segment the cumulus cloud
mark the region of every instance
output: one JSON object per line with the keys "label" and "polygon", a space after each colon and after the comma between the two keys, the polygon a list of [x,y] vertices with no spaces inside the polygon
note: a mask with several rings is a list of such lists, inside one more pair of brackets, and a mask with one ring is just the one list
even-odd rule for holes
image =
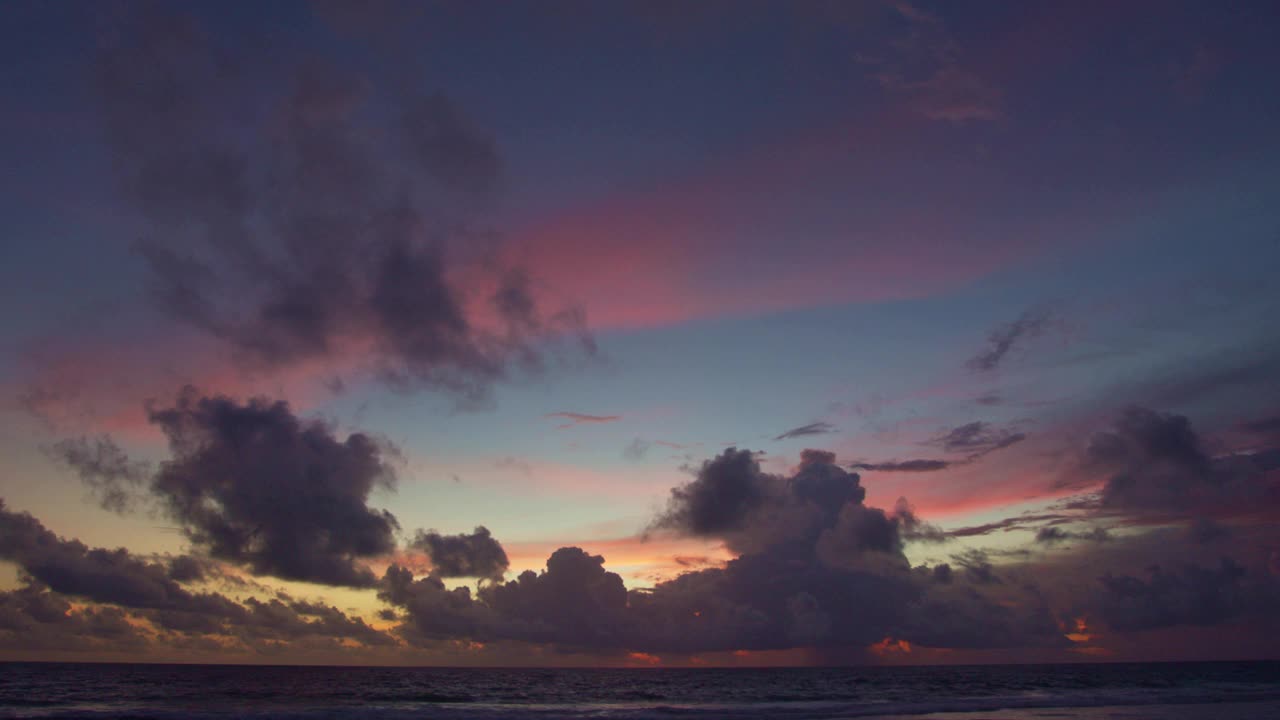
{"label": "cumulus cloud", "polygon": [[1211,455],[1186,416],[1162,413],[1139,407],[1130,407],[1120,414],[1111,429],[1093,434],[1082,455],[1077,471],[1086,478],[1101,476],[1105,478],[1100,494],[1100,507],[1104,511],[1141,515],[1168,513],[1183,517],[1248,512],[1274,501],[1278,490],[1268,473],[1280,464],[1280,453],[1269,451],[1218,456]]}
{"label": "cumulus cloud", "polygon": [[780,440],[824,434],[836,432],[836,427],[827,422],[820,421],[790,429],[778,435],[774,440]]}
{"label": "cumulus cloud", "polygon": [[1012,322],[1002,325],[991,332],[988,338],[987,347],[968,361],[968,366],[973,370],[979,372],[989,372],[998,368],[1016,347],[1040,335],[1048,326],[1052,318],[1048,310],[1043,308],[1029,309]]}
{"label": "cumulus cloud", "polygon": [[[922,644],[958,643],[967,647],[1031,644],[1050,645],[1064,642],[1056,626],[1037,604],[1028,613],[1010,610],[986,595],[992,588],[1013,592],[992,580],[995,571],[972,560],[969,573],[950,576],[950,568],[912,568],[902,550],[909,540],[942,540],[941,532],[921,521],[904,499],[891,511],[866,506],[859,478],[838,466],[832,453],[807,449],[796,472],[784,477],[763,472],[751,451],[732,448],[705,462],[691,481],[673,489],[668,508],[656,517],[649,531],[721,539],[740,555],[721,567],[694,569],[647,589],[627,589],[620,576],[606,569],[604,558],[570,546],[553,552],[542,572],[527,571],[505,583],[483,584],[475,594],[467,587],[448,588],[437,575],[417,578],[400,566],[389,567],[380,584],[379,596],[404,620],[399,632],[410,643],[428,645],[453,637],[545,643],[566,649],[606,652],[687,653],[808,647],[842,650],[864,648],[889,634]],[[935,604],[964,611],[939,612]]]}
{"label": "cumulus cloud", "polygon": [[225,396],[201,396],[188,387],[171,407],[151,407],[149,419],[165,433],[172,454],[153,478],[151,489],[171,518],[179,522],[188,539],[214,557],[249,566],[255,573],[336,585],[372,586],[377,578],[358,561],[394,551],[397,521],[389,512],[368,507],[369,494],[377,487],[394,488],[395,476],[384,445],[360,432],[341,439],[325,423],[297,418],[286,403],[255,399],[241,404]]}
{"label": "cumulus cloud", "polygon": [[15,563],[33,580],[59,593],[82,597],[98,602],[116,604],[133,608],[194,611],[201,613],[222,613],[230,603],[220,596],[191,593],[174,580],[169,569],[162,564],[140,560],[122,548],[114,550],[87,547],[77,540],[62,540],[30,514],[8,511],[0,500],[0,557]]}
{"label": "cumulus cloud", "polygon": [[[539,372],[551,351],[595,352],[580,308],[546,309],[534,300],[534,282],[519,269],[497,264],[494,235],[458,209],[481,206],[498,182],[501,166],[495,143],[446,96],[391,92],[345,67],[316,62],[262,61],[252,72],[233,64],[198,22],[172,8],[148,8],[119,15],[94,64],[95,90],[106,135],[115,153],[124,193],[152,228],[137,249],[149,269],[151,293],[171,316],[229,344],[251,363],[271,368],[356,354],[368,360],[379,375],[397,388],[443,387],[465,403],[486,403],[491,384],[517,372]],[[261,77],[269,77],[266,87],[288,89],[278,95],[263,95]],[[387,128],[368,128],[371,118],[391,118]]]}
{"label": "cumulus cloud", "polygon": [[714,459],[703,463],[694,482],[673,489],[668,509],[656,519],[652,526],[657,529],[671,529],[697,536],[714,536],[741,529],[746,525],[749,514],[765,503],[769,495],[778,493],[779,479],[762,472],[752,451],[729,448]]}
{"label": "cumulus cloud", "polygon": [[[198,635],[232,636],[247,641],[294,639],[302,637],[347,638],[368,645],[386,645],[392,638],[332,607],[280,597],[262,601],[250,597],[242,604],[218,593],[192,591],[181,583],[203,579],[205,560],[188,556],[172,557],[167,563],[143,560],[123,549],[90,548],[77,540],[60,538],[29,514],[9,511],[0,500],[0,558],[13,562],[21,569],[27,585],[17,590],[0,594],[0,644],[19,647],[51,647],[82,650],[100,646],[98,639],[110,640],[110,649],[119,650],[150,643],[129,620],[129,616],[152,623],[160,630],[186,637]],[[87,600],[100,605],[72,612],[65,597]]]}
{"label": "cumulus cloud", "polygon": [[499,542],[493,538],[487,528],[479,526],[470,534],[442,535],[433,531],[419,531],[409,547],[426,553],[432,562],[434,575],[443,578],[470,577],[489,579],[500,579],[509,566],[507,555]]}

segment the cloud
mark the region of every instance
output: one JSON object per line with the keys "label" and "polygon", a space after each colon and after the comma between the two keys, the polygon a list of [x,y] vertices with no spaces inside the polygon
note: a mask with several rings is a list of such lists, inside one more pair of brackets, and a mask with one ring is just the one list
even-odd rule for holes
{"label": "cloud", "polygon": [[133,608],[218,613],[226,612],[230,602],[220,596],[191,593],[174,580],[168,568],[161,564],[146,562],[135,557],[122,548],[115,550],[88,547],[76,540],[62,540],[29,514],[9,511],[0,500],[0,557],[15,563],[33,580],[59,593],[82,597],[98,602],[116,604]]}
{"label": "cloud", "polygon": [[1047,327],[1052,318],[1048,310],[1041,308],[1027,310],[1018,318],[993,330],[989,335],[987,348],[969,360],[967,365],[973,370],[979,372],[989,372],[997,369],[1005,359],[1008,354],[1018,346],[1040,335]]}
{"label": "cloud", "polygon": [[556,412],[543,415],[547,418],[558,419],[568,421],[563,424],[556,426],[561,429],[565,429],[580,425],[589,424],[603,424],[617,422],[621,420],[623,416],[617,415],[595,415],[573,412]]}
{"label": "cloud", "polygon": [[1274,582],[1263,579],[1251,580],[1246,568],[1224,558],[1216,568],[1189,564],[1178,570],[1168,570],[1158,566],[1150,568],[1145,579],[1136,576],[1105,574],[1099,579],[1103,590],[1099,597],[1101,613],[1111,627],[1124,631],[1143,630],[1181,625],[1215,625],[1250,612],[1268,611],[1278,599]]}
{"label": "cloud", "polygon": [[1036,542],[1047,545],[1051,545],[1072,540],[1082,540],[1096,542],[1105,542],[1112,539],[1106,529],[1099,527],[1087,532],[1076,532],[1065,530],[1058,526],[1050,525],[1037,531],[1035,538]]}
{"label": "cloud", "polygon": [[622,454],[625,459],[635,462],[639,462],[645,458],[653,444],[638,437],[636,437],[624,448]]}
{"label": "cloud", "polygon": [[[143,560],[122,549],[90,548],[79,541],[60,538],[31,515],[9,511],[0,500],[0,558],[16,563],[25,577],[26,587],[0,594],[0,631],[0,642],[11,638],[15,647],[65,646],[71,649],[87,649],[99,639],[110,641],[101,649],[122,650],[148,644],[129,617],[153,623],[159,630],[184,636],[204,635],[233,636],[245,641],[293,639],[304,637],[349,638],[368,645],[386,645],[392,638],[330,606],[293,600],[285,596],[263,602],[251,597],[242,604],[216,593],[190,591],[180,583],[204,578],[206,561],[186,555],[171,559],[167,564]],[[72,612],[63,596],[83,599],[103,605]]]}
{"label": "cloud", "polygon": [[901,461],[889,461],[877,463],[864,462],[852,463],[848,466],[852,469],[880,472],[937,472],[948,468],[957,463],[951,461],[924,459],[912,459]]}
{"label": "cloud", "polygon": [[[498,182],[501,164],[494,142],[443,94],[400,96],[344,67],[306,61],[281,77],[281,64],[264,62],[253,72],[225,60],[224,50],[196,21],[167,7],[126,13],[95,59],[94,87],[126,196],[151,227],[136,249],[150,271],[150,293],[170,316],[229,345],[254,366],[277,369],[318,361],[367,360],[377,374],[395,388],[440,387],[467,404],[486,403],[492,384],[518,372],[540,372],[551,353],[572,344],[575,352],[595,353],[582,310],[569,307],[549,312],[534,300],[533,281],[518,268],[493,262],[494,238],[460,208],[481,206]],[[387,128],[369,128],[370,118],[393,118]],[[287,89],[279,95],[263,94],[262,87]]]}
{"label": "cloud", "polygon": [[1027,435],[1006,429],[996,428],[983,421],[974,421],[951,429],[930,440],[926,444],[937,446],[948,452],[970,452],[969,461],[1025,440]]}
{"label": "cloud", "polygon": [[[646,590],[626,588],[620,576],[606,569],[604,558],[570,546],[554,551],[542,572],[527,571],[511,581],[482,585],[476,594],[466,587],[450,589],[437,577],[414,578],[408,569],[393,565],[382,578],[379,597],[401,611],[404,621],[399,634],[411,644],[429,645],[446,638],[467,637],[483,642],[509,640],[550,644],[568,650],[605,652],[686,653],[732,650],[764,650],[802,647],[863,649],[890,634],[927,646],[946,641],[970,647],[1064,643],[1056,625],[1031,604],[1031,613],[1004,608],[985,595],[988,586],[1007,592],[1018,591],[989,580],[994,571],[975,562],[972,571],[942,583],[936,569],[912,569],[902,552],[905,541],[942,538],[940,531],[922,522],[903,499],[892,512],[865,506],[858,477],[837,466],[832,452],[804,451],[800,466],[789,478],[762,472],[751,450],[729,449],[704,463],[693,480],[672,490],[669,507],[654,520],[649,532],[723,539],[739,555],[722,566],[691,570]],[[966,609],[943,614],[931,605]],[[927,619],[917,609],[930,606]]]}
{"label": "cloud", "polygon": [[15,590],[0,592],[0,648],[11,650],[118,651],[143,649],[147,644],[146,637],[128,622],[125,613],[115,607],[75,608],[61,596],[37,585],[28,585]]}
{"label": "cloud", "polygon": [[214,557],[248,566],[254,573],[335,585],[372,586],[377,578],[358,561],[394,551],[397,521],[388,511],[371,509],[366,502],[375,487],[394,488],[395,477],[386,446],[359,432],[340,440],[326,424],[297,418],[286,403],[255,399],[242,404],[222,396],[201,396],[188,387],[171,407],[149,409],[150,420],[164,432],[172,454],[152,480],[151,490],[170,517],[179,522],[188,539]]}
{"label": "cloud", "polygon": [[489,579],[501,579],[509,565],[507,555],[498,541],[493,538],[487,528],[479,525],[471,534],[441,535],[433,531],[419,531],[409,547],[425,552],[431,560],[433,567],[433,575],[443,578],[471,577]]}
{"label": "cloud", "polygon": [[1085,479],[1104,475],[1105,480],[1100,493],[1101,510],[1138,515],[1173,513],[1186,517],[1246,513],[1266,505],[1277,490],[1268,478],[1268,471],[1280,466],[1280,454],[1273,451],[1212,457],[1186,416],[1161,413],[1146,408],[1130,407],[1121,413],[1110,430],[1098,432],[1091,437],[1078,462],[1077,474]]}
{"label": "cloud", "polygon": [[53,445],[49,451],[51,456],[77,472],[82,481],[103,509],[122,514],[130,511],[139,499],[139,492],[151,472],[147,463],[130,460],[127,454],[108,435],[91,439],[83,437],[62,440]]}
{"label": "cloud", "polygon": [[827,434],[836,432],[836,428],[832,424],[820,421],[787,430],[773,439],[777,440],[781,440],[814,435]]}
{"label": "cloud", "polygon": [[624,448],[622,454],[623,458],[635,462],[639,462],[645,459],[652,448],[658,446],[674,450],[683,450],[689,448],[688,445],[662,440],[650,441],[640,437],[636,437]]}
{"label": "cloud", "polygon": [[1077,516],[1058,513],[1024,513],[1024,514],[974,526],[969,526],[955,529],[947,533],[952,537],[967,537],[982,536],[998,531],[1007,532],[1017,530],[1026,530],[1045,522],[1052,524],[1074,520]]}
{"label": "cloud", "polygon": [[672,490],[668,509],[653,522],[654,529],[668,529],[696,536],[717,536],[745,528],[749,515],[767,502],[769,498],[780,494],[780,480],[776,477],[763,473],[753,453],[745,449],[729,448],[712,460],[705,461],[699,470],[695,481]]}
{"label": "cloud", "polygon": [[961,460],[921,459],[895,460],[880,462],[861,461],[849,464],[850,469],[877,472],[896,472],[913,473],[936,472],[974,463],[989,454],[1026,440],[1026,434],[1006,429],[994,428],[987,422],[975,421],[951,429],[923,443],[954,453],[963,452],[968,454]]}

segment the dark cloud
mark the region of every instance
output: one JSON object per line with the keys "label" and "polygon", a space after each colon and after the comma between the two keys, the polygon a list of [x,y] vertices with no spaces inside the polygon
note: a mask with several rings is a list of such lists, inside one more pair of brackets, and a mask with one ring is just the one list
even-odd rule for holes
{"label": "dark cloud", "polygon": [[950,541],[950,536],[937,526],[926,522],[917,515],[915,509],[905,497],[901,497],[896,501],[893,516],[899,526],[899,530],[903,539],[909,541],[931,542],[938,543]]}
{"label": "dark cloud", "polygon": [[1101,579],[1100,610],[1109,625],[1118,630],[1143,630],[1181,625],[1215,625],[1250,612],[1266,611],[1274,607],[1278,598],[1274,582],[1266,578],[1250,578],[1247,569],[1224,557],[1216,568],[1189,564],[1177,570],[1168,570],[1156,565],[1149,569],[1145,579],[1137,576],[1105,574]]}
{"label": "dark cloud", "polygon": [[395,640],[386,634],[371,627],[362,619],[350,617],[336,608],[322,603],[302,601],[285,595],[264,602],[251,597],[245,601],[249,614],[237,622],[237,630],[252,637],[292,640],[307,637],[346,638],[355,640],[369,646],[393,645]]}
{"label": "dark cloud", "polygon": [[998,531],[1005,532],[1032,529],[1041,523],[1048,523],[1052,525],[1079,519],[1078,515],[1054,513],[1024,513],[1024,514],[974,526],[968,526],[949,531],[948,535],[952,538],[982,536]]}
{"label": "dark cloud", "polygon": [[[411,84],[375,85],[346,67],[227,51],[177,8],[151,6],[118,15],[94,65],[95,89],[126,196],[152,227],[137,249],[150,270],[150,287],[160,306],[176,318],[229,343],[249,361],[268,368],[372,352],[373,369],[396,388],[427,386],[447,389],[465,403],[485,403],[491,385],[516,371],[536,373],[567,340],[586,353],[595,352],[580,309],[547,311],[535,302],[528,277],[496,261],[496,239],[459,208],[478,207],[498,182],[501,164],[494,141],[444,95],[403,93]],[[370,118],[394,118],[388,129],[369,128]],[[277,96],[264,96],[259,89],[265,76],[266,87],[288,89]]]}
{"label": "dark cloud", "polygon": [[425,552],[432,561],[434,575],[444,578],[469,577],[489,579],[501,579],[509,565],[507,555],[498,541],[493,538],[487,528],[479,526],[471,534],[441,535],[433,531],[419,532],[411,544],[412,548]]}
{"label": "dark cloud", "polygon": [[778,479],[762,472],[752,451],[729,448],[712,460],[704,462],[694,482],[673,489],[668,509],[653,522],[654,529],[670,529],[698,536],[718,535],[741,529],[745,526],[749,514],[765,503],[769,496],[778,492]]}
{"label": "dark cloud", "polygon": [[179,522],[188,538],[215,558],[248,565],[254,573],[335,585],[372,586],[376,579],[358,560],[393,552],[398,524],[389,512],[371,509],[366,502],[375,487],[393,487],[395,478],[384,445],[359,432],[340,440],[326,424],[297,418],[285,403],[255,399],[242,404],[225,397],[201,397],[188,387],[171,408],[150,408],[149,417],[167,436],[172,457],[161,466],[150,488],[169,515]]}
{"label": "dark cloud", "polygon": [[38,585],[28,585],[12,591],[0,592],[0,648],[26,651],[49,650],[78,651],[105,650],[111,651],[144,650],[148,643],[147,638],[128,622],[124,612],[114,607],[95,607],[76,609],[63,597]]}
{"label": "dark cloud", "polygon": [[901,461],[889,461],[877,463],[865,462],[853,463],[848,466],[852,469],[879,472],[910,472],[915,473],[940,471],[948,468],[957,463],[951,461],[928,459],[912,459]]}
{"label": "dark cloud", "polygon": [[1041,528],[1035,535],[1036,542],[1049,545],[1075,540],[1080,540],[1096,542],[1105,542],[1112,539],[1110,534],[1103,528],[1095,528],[1089,531],[1076,532],[1063,529],[1055,524]]}
{"label": "dark cloud", "polygon": [[1171,513],[1185,517],[1245,513],[1272,505],[1280,495],[1267,473],[1275,466],[1280,466],[1280,454],[1271,452],[1212,457],[1186,416],[1167,414],[1133,406],[1123,412],[1110,430],[1093,434],[1080,460],[1080,472],[1086,477],[1105,476],[1105,482],[1100,494],[1100,506],[1103,511],[1142,515],[1157,513]]}
{"label": "dark cloud", "polygon": [[[572,547],[553,552],[543,572],[526,571],[512,581],[482,585],[475,595],[467,587],[448,589],[439,577],[414,578],[407,568],[391,566],[381,582],[379,597],[400,611],[402,636],[411,643],[427,645],[458,636],[484,641],[512,640],[550,644],[566,649],[620,652],[682,653],[809,647],[831,649],[863,648],[890,635],[925,645],[947,642],[974,647],[1064,643],[1056,626],[1039,605],[1027,604],[1030,613],[1011,610],[986,594],[992,589],[1013,592],[998,582],[985,558],[961,558],[968,573],[942,577],[951,568],[913,570],[902,551],[906,541],[943,539],[941,532],[921,521],[904,499],[890,512],[866,506],[858,477],[837,466],[833,453],[806,450],[795,473],[785,477],[762,472],[753,452],[731,448],[703,464],[692,481],[673,489],[669,507],[655,519],[650,531],[722,539],[740,555],[723,566],[691,570],[646,590],[627,590],[619,576],[606,570],[603,558]],[[933,605],[954,609],[944,614]]]}
{"label": "dark cloud", "polygon": [[1030,309],[1015,320],[997,328],[989,334],[987,348],[968,361],[968,367],[979,372],[988,372],[994,370],[1003,362],[1007,355],[1019,345],[1041,334],[1047,327],[1052,317],[1047,309]]}
{"label": "dark cloud", "polygon": [[181,583],[185,583],[203,580],[209,572],[209,564],[202,559],[187,555],[183,555],[170,559],[168,565],[168,574],[171,580]]}
{"label": "dark cloud", "polygon": [[950,429],[923,443],[937,447],[951,453],[966,453],[965,457],[956,460],[922,459],[895,460],[880,462],[862,461],[848,465],[851,469],[875,472],[902,472],[913,473],[936,472],[973,463],[989,454],[1016,444],[1026,439],[1026,434],[1005,428],[997,428],[986,422],[976,421]]}
{"label": "dark cloud", "polygon": [[75,470],[102,508],[117,513],[124,513],[131,510],[140,497],[140,492],[151,470],[147,463],[132,460],[110,437],[102,436],[91,439],[82,437],[62,440],[52,446],[49,452],[58,461]]}
{"label": "dark cloud", "polygon": [[967,579],[978,585],[987,585],[1004,583],[1002,579],[996,573],[987,552],[976,549],[970,549],[951,556],[951,561],[962,570]]}
{"label": "dark cloud", "polygon": [[781,440],[814,435],[827,434],[836,432],[836,428],[832,424],[820,421],[812,423],[785,431],[773,439],[777,440]]}
{"label": "dark cloud", "polygon": [[[88,649],[97,637],[112,640],[111,649],[126,649],[125,640],[145,645],[126,618],[123,608],[163,630],[184,634],[230,635],[250,640],[308,637],[347,638],[369,645],[390,643],[389,637],[331,607],[284,598],[263,602],[251,597],[242,604],[216,593],[193,592],[180,583],[200,580],[207,575],[206,561],[188,556],[173,557],[166,563],[145,561],[122,549],[90,548],[79,541],[60,538],[28,513],[11,513],[0,500],[0,557],[18,564],[28,584],[22,589],[0,595],[0,627],[25,642],[45,643],[44,639],[53,635],[76,649]],[[70,613],[64,595],[105,605]]]}
{"label": "dark cloud", "polygon": [[111,550],[87,547],[77,540],[62,540],[29,514],[9,512],[0,500],[0,558],[14,562],[33,580],[59,593],[132,608],[175,610],[219,614],[227,612],[231,603],[219,595],[192,593],[181,586],[172,576],[169,568],[162,564],[140,560],[123,549]]}

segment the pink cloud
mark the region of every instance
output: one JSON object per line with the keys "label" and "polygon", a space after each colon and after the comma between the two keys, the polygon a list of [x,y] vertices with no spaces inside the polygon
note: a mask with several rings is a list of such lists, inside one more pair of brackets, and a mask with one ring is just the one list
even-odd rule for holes
{"label": "pink cloud", "polygon": [[574,412],[555,412],[544,415],[545,418],[556,418],[568,421],[556,427],[563,429],[585,424],[604,424],[616,422],[621,420],[623,416],[617,415],[596,415]]}

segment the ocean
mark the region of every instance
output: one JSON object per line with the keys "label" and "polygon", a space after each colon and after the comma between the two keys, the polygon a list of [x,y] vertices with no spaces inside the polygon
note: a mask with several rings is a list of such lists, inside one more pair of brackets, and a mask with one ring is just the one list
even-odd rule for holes
{"label": "ocean", "polygon": [[479,720],[490,718],[600,718],[613,720],[767,718],[790,720],[852,718],[934,718],[952,720],[1046,718],[1213,720],[1280,719],[1280,662],[917,667],[737,669],[485,669],[25,663],[0,663],[0,718],[427,718]]}

